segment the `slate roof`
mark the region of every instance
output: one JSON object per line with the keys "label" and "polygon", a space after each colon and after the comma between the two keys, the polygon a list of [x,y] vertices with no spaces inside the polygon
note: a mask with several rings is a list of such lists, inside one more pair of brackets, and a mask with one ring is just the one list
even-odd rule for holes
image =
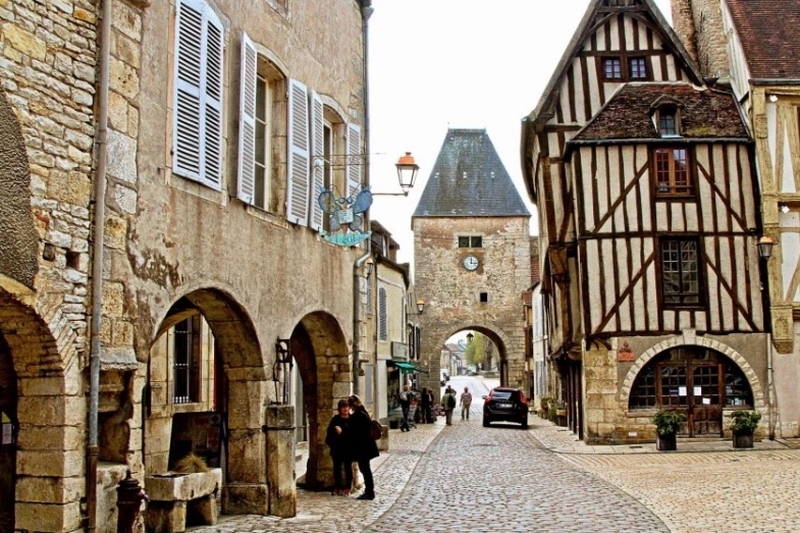
{"label": "slate roof", "polygon": [[415,211],[412,217],[482,217],[531,216],[500,159],[485,129],[449,129]]}
{"label": "slate roof", "polygon": [[681,127],[681,139],[694,139],[726,138],[748,140],[749,136],[732,93],[723,90],[697,87],[687,83],[630,83],[623,85],[597,114],[571,141],[595,141],[627,139],[645,140],[661,139],[651,115],[661,105],[667,104],[676,106],[679,110]]}
{"label": "slate roof", "polygon": [[800,1],[794,0],[726,0],[730,12],[746,55],[751,77],[755,79],[800,79],[800,62],[797,57],[800,46]]}

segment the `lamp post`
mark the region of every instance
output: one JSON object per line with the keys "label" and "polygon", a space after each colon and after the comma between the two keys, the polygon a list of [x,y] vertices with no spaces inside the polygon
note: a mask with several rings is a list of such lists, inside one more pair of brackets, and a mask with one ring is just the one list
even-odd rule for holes
{"label": "lamp post", "polygon": [[767,367],[768,389],[768,438],[773,441],[775,437],[774,422],[774,391],[773,368],[773,355],[771,330],[772,330],[770,306],[770,300],[768,292],[769,273],[768,262],[771,256],[774,242],[769,236],[763,235],[758,241],[756,245],[759,257],[764,260],[766,266],[765,270],[766,274],[766,284],[762,291],[762,305],[764,308],[765,330],[767,334]]}
{"label": "lamp post", "polygon": [[410,152],[405,152],[405,155],[401,156],[395,165],[397,170],[398,181],[402,191],[398,193],[380,192],[373,192],[372,196],[407,196],[410,189],[414,187],[419,168]]}

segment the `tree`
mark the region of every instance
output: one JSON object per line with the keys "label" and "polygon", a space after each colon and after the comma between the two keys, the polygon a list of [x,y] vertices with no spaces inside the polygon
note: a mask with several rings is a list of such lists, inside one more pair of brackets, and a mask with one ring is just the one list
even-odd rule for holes
{"label": "tree", "polygon": [[473,335],[472,341],[467,344],[464,354],[466,361],[468,365],[477,366],[485,361],[485,350],[484,348],[485,344],[483,335],[479,333]]}

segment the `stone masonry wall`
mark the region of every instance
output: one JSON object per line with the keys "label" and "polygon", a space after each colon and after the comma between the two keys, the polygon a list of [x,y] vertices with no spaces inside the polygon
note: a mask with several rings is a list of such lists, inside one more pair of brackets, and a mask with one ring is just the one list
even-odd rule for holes
{"label": "stone masonry wall", "polygon": [[730,67],[726,51],[726,46],[719,0],[672,0],[672,6],[673,24],[679,37],[696,61],[703,76],[726,79],[730,76]]}

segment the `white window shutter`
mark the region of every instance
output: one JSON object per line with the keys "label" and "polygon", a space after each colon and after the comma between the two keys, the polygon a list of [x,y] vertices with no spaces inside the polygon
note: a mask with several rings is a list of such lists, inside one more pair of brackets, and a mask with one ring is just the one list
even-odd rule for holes
{"label": "white window shutter", "polygon": [[306,225],[308,221],[308,215],[310,180],[309,129],[308,91],[305,85],[296,80],[290,80],[289,87],[288,116],[288,159],[287,172],[288,176],[287,191],[287,218],[290,222],[302,225]]}
{"label": "white window shutter", "polygon": [[217,189],[221,189],[222,145],[223,28],[214,12],[201,0],[179,0],[177,4],[175,82],[173,138],[173,171],[177,174]]}
{"label": "white window shutter", "polygon": [[204,144],[204,165],[202,178],[205,185],[221,190],[223,153],[222,138],[223,58],[224,32],[223,26],[213,11],[208,7],[206,11],[207,21],[206,38],[205,85],[203,94],[205,113]]}
{"label": "white window shutter", "polygon": [[362,139],[360,126],[353,124],[348,124],[347,129],[347,150],[348,160],[347,171],[347,195],[353,197],[361,190],[361,178],[362,168],[364,163],[363,158],[366,157],[362,152]]}
{"label": "white window shutter", "polygon": [[322,229],[324,214],[318,202],[318,198],[324,186],[324,171],[325,163],[322,157],[324,153],[324,127],[323,104],[321,98],[314,90],[310,91],[311,131],[311,152],[312,156],[311,167],[312,178],[311,183],[310,206],[310,225],[314,230],[319,231]]}
{"label": "white window shutter", "polygon": [[239,129],[238,176],[237,197],[245,203],[252,204],[254,198],[255,148],[256,80],[257,56],[256,49],[247,34],[242,32],[240,84],[241,82]]}

